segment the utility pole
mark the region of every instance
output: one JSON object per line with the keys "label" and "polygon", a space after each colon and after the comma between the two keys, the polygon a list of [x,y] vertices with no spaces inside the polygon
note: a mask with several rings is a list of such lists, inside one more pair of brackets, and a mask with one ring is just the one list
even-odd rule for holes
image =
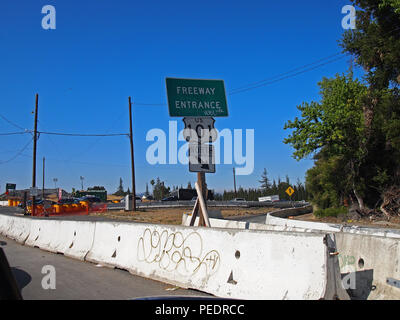
{"label": "utility pole", "polygon": [[44,197],[45,181],[45,157],[43,157],[43,173],[42,188],[42,198],[44,201]]}
{"label": "utility pole", "polygon": [[132,198],[133,210],[135,213],[136,209],[136,199],[135,182],[135,178],[134,159],[134,149],[133,142],[132,123],[132,108],[131,97],[129,97],[129,108],[130,128],[130,136],[129,134],[130,141],[131,161],[132,181]]}
{"label": "utility pole", "polygon": [[84,190],[83,183],[84,177],[82,176],[80,176],[81,184],[81,190],[83,191]]}
{"label": "utility pole", "polygon": [[[38,110],[38,94],[36,94],[35,110],[34,127],[34,132],[33,159],[33,163],[32,182],[32,188],[36,188],[36,161],[37,141],[37,130]],[[36,212],[36,208],[35,203],[36,197],[32,195],[32,216],[35,216]]]}
{"label": "utility pole", "polygon": [[235,198],[237,198],[236,183],[236,179],[235,168],[233,168],[233,172],[234,186]]}

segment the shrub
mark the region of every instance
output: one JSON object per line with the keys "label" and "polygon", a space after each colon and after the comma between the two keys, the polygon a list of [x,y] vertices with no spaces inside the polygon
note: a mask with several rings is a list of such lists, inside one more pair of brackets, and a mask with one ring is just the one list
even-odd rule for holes
{"label": "shrub", "polygon": [[340,215],[342,215],[347,214],[348,210],[346,207],[330,207],[332,208],[320,209],[316,210],[313,214],[317,217],[337,217]]}

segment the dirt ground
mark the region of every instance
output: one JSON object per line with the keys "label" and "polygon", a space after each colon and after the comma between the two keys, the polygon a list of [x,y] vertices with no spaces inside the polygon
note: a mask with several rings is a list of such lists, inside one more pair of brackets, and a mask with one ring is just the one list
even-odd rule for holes
{"label": "dirt ground", "polygon": [[[140,209],[134,213],[130,212],[112,210],[104,213],[91,213],[90,216],[100,216],[111,219],[116,220],[133,221],[137,222],[161,224],[176,225],[182,225],[182,213],[191,213],[192,209],[191,207],[181,207],[179,208],[164,208],[154,209],[152,208]],[[293,219],[307,221],[349,225],[366,226],[380,228],[385,228],[400,229],[400,217],[392,217],[389,221],[383,217],[373,219],[365,218],[358,220],[351,220],[345,215],[337,217],[328,217],[318,218],[311,213],[303,215],[288,218]],[[236,216],[258,215],[267,213],[276,210],[276,208],[234,208],[230,207],[216,208],[211,207],[209,210],[220,210],[223,217],[226,218]]]}
{"label": "dirt ground", "polygon": [[[108,211],[104,213],[92,213],[91,216],[102,216],[110,219],[150,223],[176,225],[181,225],[182,221],[182,213],[191,213],[192,208],[185,208],[181,207],[179,208],[168,208],[152,209],[148,208],[144,209],[140,209],[134,213],[122,211]],[[236,216],[255,215],[264,214],[276,210],[275,208],[214,208],[212,207],[208,210],[220,210],[222,215],[224,218]]]}
{"label": "dirt ground", "polygon": [[303,215],[289,218],[293,219],[307,221],[328,223],[339,224],[353,225],[360,226],[366,226],[370,227],[383,228],[400,229],[400,217],[393,217],[388,220],[383,217],[378,217],[374,219],[367,218],[363,218],[358,220],[351,220],[345,215],[337,217],[322,217],[324,218],[315,217],[312,213]]}

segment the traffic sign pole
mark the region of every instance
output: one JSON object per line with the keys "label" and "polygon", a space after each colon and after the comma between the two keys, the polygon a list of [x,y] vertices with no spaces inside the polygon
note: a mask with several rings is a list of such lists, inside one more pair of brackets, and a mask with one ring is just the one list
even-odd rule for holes
{"label": "traffic sign pole", "polygon": [[[207,193],[206,180],[205,173],[203,172],[198,172],[197,175],[197,182],[199,186],[199,188],[204,199],[205,208],[207,205],[207,197],[205,196]],[[203,211],[200,205],[200,211],[201,209],[202,213],[199,218],[199,226],[205,226],[205,219],[204,215],[207,214],[204,210]],[[199,199],[199,194],[198,197]]]}
{"label": "traffic sign pole", "polygon": [[[183,133],[185,140],[189,142],[189,172],[197,172],[197,178],[196,189],[198,197],[192,213],[190,225],[194,225],[195,219],[200,209],[199,226],[210,226],[206,205],[208,194],[205,175],[206,172],[215,173],[214,147],[210,144],[215,141],[217,137],[217,132],[214,127],[214,117],[228,117],[228,112],[224,81],[220,80],[190,79],[166,78],[166,84],[169,113],[171,117],[184,117],[185,129]],[[208,158],[204,161],[205,155]]]}
{"label": "traffic sign pole", "polygon": [[290,185],[286,190],[285,192],[289,195],[291,204],[293,208],[293,205],[292,196],[295,191],[294,190]]}

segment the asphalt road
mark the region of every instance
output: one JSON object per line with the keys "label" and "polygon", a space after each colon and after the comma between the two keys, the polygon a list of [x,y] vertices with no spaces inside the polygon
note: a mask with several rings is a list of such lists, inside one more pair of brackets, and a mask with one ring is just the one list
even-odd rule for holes
{"label": "asphalt road", "polygon": [[235,217],[234,217],[230,220],[235,220],[248,222],[253,223],[265,224],[266,220],[266,216],[268,215],[268,213],[266,214],[252,216],[240,217],[235,219]]}
{"label": "asphalt road", "polygon": [[[0,245],[3,249],[14,274],[24,299],[29,300],[43,300],[52,299],[57,300],[61,299],[68,300],[112,300],[116,299],[121,300],[152,296],[169,296],[173,295],[186,296],[210,296],[204,293],[193,290],[187,290],[180,288],[176,290],[174,286],[133,275],[123,270],[109,268],[86,262],[78,261],[63,255],[50,253],[42,250],[21,245],[10,239],[0,236]],[[42,273],[42,268],[47,265],[55,266],[55,289],[43,289],[42,283],[43,277],[48,277],[48,273]]]}

